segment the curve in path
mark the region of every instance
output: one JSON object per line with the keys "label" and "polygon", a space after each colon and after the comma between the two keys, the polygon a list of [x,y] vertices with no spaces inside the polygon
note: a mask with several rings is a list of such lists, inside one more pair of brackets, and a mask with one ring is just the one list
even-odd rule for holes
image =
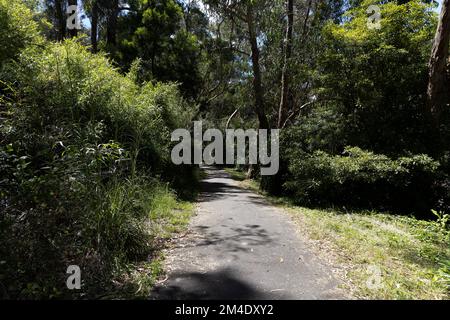
{"label": "curve in path", "polygon": [[206,168],[208,176],[202,183],[202,189],[196,216],[192,219],[188,235],[178,240],[166,254],[167,281],[155,287],[151,295],[152,299],[265,299],[336,299],[343,298],[341,291],[337,289],[337,282],[333,277],[330,268],[319,260],[308,249],[306,243],[299,238],[294,225],[288,216],[266,202],[263,197],[243,188],[224,171],[213,168]]}

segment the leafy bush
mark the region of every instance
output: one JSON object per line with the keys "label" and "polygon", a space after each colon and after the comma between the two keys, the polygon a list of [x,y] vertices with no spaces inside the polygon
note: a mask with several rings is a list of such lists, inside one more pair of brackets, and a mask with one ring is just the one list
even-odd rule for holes
{"label": "leafy bush", "polygon": [[37,25],[33,20],[33,15],[30,9],[25,6],[22,0],[0,0],[0,68],[9,60],[14,58],[26,47],[31,44],[42,44],[42,40],[39,34]]}
{"label": "leafy bush", "polygon": [[290,175],[285,185],[288,190],[294,193],[301,202],[313,204],[338,204],[396,210],[417,211],[423,214],[427,214],[432,206],[433,197],[432,190],[435,175],[439,167],[439,163],[425,155],[417,155],[409,157],[403,157],[393,160],[384,155],[375,154],[356,147],[347,147],[342,155],[331,155],[319,150],[311,154],[300,152],[291,156],[289,170]]}
{"label": "leafy bush", "polygon": [[170,133],[173,129],[186,126],[193,109],[180,97],[176,84],[135,84],[133,74],[121,75],[102,54],[94,55],[75,40],[58,44],[48,43],[43,47],[27,47],[18,58],[4,66],[0,78],[4,86],[2,104],[5,117],[0,124],[0,212],[0,242],[0,296],[11,298],[44,298],[73,296],[74,292],[64,291],[67,267],[72,264],[79,265],[83,271],[83,292],[77,297],[96,296],[112,287],[111,281],[126,264],[147,258],[155,248],[159,228],[151,226],[168,217],[164,210],[172,210],[173,202],[165,202],[166,207],[157,204],[163,199],[172,199],[176,203],[175,195],[158,176],[174,183],[193,172],[192,168],[178,169],[176,180],[170,171]]}

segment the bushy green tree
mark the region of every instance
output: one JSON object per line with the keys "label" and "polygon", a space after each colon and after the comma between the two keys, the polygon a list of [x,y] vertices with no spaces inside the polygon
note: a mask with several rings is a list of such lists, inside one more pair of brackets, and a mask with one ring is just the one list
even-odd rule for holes
{"label": "bushy green tree", "polygon": [[6,62],[17,57],[21,50],[28,46],[42,44],[42,40],[39,34],[37,23],[33,21],[33,13],[22,1],[18,0],[7,1],[5,0],[0,0],[0,67]]}
{"label": "bushy green tree", "polygon": [[[401,5],[394,2],[383,3],[367,0],[347,13],[347,22],[340,24],[329,23],[323,30],[324,52],[319,62],[319,76],[322,87],[318,93],[318,99],[331,99],[329,106],[338,110],[348,120],[348,143],[381,152],[393,153],[412,152],[429,152],[427,141],[427,122],[423,112],[426,99],[427,63],[436,22],[436,16],[430,6],[419,1],[410,1]],[[381,8],[381,29],[367,27],[366,8],[374,3]]]}
{"label": "bushy green tree", "polygon": [[187,29],[185,11],[177,1],[171,0],[158,0],[156,1],[141,1],[134,3],[130,12],[124,15],[119,16],[117,23],[120,28],[117,33],[117,42],[113,47],[107,44],[104,49],[111,52],[112,56],[123,70],[128,70],[135,59],[140,59],[140,81],[165,81],[178,82],[183,93],[187,97],[196,98],[202,85],[200,73],[201,51],[201,46],[196,34]]}

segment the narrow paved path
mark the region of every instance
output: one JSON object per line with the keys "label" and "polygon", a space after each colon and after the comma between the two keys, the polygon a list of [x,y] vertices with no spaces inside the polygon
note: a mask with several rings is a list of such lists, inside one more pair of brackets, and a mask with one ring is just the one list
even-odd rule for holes
{"label": "narrow paved path", "polygon": [[197,214],[192,220],[188,235],[177,241],[174,247],[166,252],[166,267],[168,271],[168,279],[153,290],[151,299],[336,299],[344,297],[337,288],[337,281],[333,279],[330,268],[323,264],[308,250],[306,245],[298,236],[295,227],[288,216],[266,202],[261,196],[239,187],[239,183],[233,180],[224,171],[208,167],[207,171],[208,177],[202,182],[202,193],[200,197]]}

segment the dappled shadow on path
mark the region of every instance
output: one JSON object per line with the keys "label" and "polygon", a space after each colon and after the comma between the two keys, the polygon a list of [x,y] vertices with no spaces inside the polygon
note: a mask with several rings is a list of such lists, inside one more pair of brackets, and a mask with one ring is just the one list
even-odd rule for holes
{"label": "dappled shadow on path", "polygon": [[237,273],[232,269],[229,268],[205,273],[193,272],[183,272],[175,273],[170,276],[172,280],[163,286],[156,287],[151,294],[151,299],[160,300],[247,300],[268,299],[265,293],[261,292],[250,284],[238,278]]}
{"label": "dappled shadow on path", "polygon": [[198,199],[198,203],[206,202],[210,202],[218,200],[223,200],[227,198],[233,198],[232,200],[236,202],[241,202],[250,203],[258,206],[259,207],[268,207],[268,202],[263,197],[253,192],[234,183],[234,181],[230,175],[223,170],[213,167],[203,167],[207,174],[207,178],[201,181],[201,192]]}
{"label": "dappled shadow on path", "polygon": [[201,202],[207,202],[229,197],[234,197],[238,195],[246,192],[246,191],[233,184],[229,174],[219,169],[212,167],[206,167],[205,170],[207,174],[207,178],[200,182],[201,192],[198,201]]}
{"label": "dappled shadow on path", "polygon": [[271,205],[265,198],[257,194],[252,193],[246,197],[246,201],[258,206],[258,207],[262,207],[266,208]]}
{"label": "dappled shadow on path", "polygon": [[[270,233],[261,225],[253,223],[254,208],[248,198],[254,193],[240,187],[230,177],[225,171],[211,167],[206,167],[207,177],[201,183],[201,192],[198,200],[201,204],[209,201],[208,205],[202,207],[208,215],[213,209],[218,219],[205,219],[198,221],[196,225],[192,226],[189,235],[173,245],[173,250],[177,260],[168,280],[163,284],[156,286],[151,293],[151,299],[160,300],[250,300],[275,298],[272,292],[264,292],[256,287],[254,283],[243,280],[241,268],[232,267],[220,268],[219,266],[233,266],[239,264],[241,260],[258,262],[254,253],[262,248],[276,247],[278,234]],[[245,202],[249,202],[246,207]]]}
{"label": "dappled shadow on path", "polygon": [[257,246],[264,246],[273,242],[273,238],[269,235],[267,231],[258,225],[247,225],[240,227],[228,228],[227,224],[223,226],[225,232],[211,231],[209,226],[199,226],[194,228],[196,235],[195,239],[189,244],[183,244],[183,248],[191,247],[218,246],[218,249],[224,253],[241,252],[247,252]]}
{"label": "dappled shadow on path", "polygon": [[226,172],[225,171],[215,167],[204,167],[203,170],[205,170],[207,174],[207,179],[215,179],[226,178],[230,178],[230,175]]}
{"label": "dappled shadow on path", "polygon": [[225,182],[218,182],[209,180],[205,180],[201,182],[201,193],[198,200],[200,202],[207,202],[217,200],[228,197],[235,197],[244,191],[238,187]]}

